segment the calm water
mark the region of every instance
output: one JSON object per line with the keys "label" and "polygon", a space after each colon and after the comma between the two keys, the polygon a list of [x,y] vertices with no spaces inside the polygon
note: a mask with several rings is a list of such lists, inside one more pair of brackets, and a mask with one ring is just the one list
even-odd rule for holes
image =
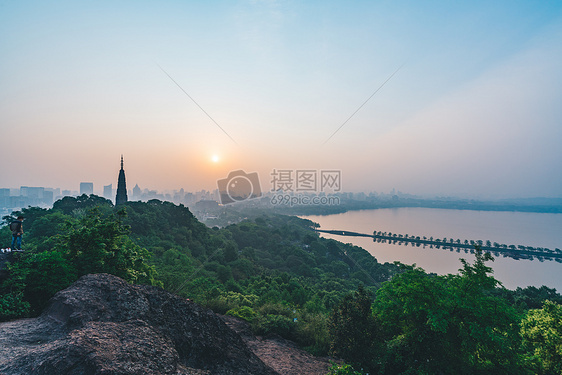
{"label": "calm water", "polygon": [[[402,234],[440,238],[444,237],[465,240],[488,240],[509,245],[521,245],[562,249],[562,214],[475,211],[422,208],[398,208],[370,210],[352,211],[340,214],[324,216],[305,216],[320,225],[322,229],[346,230],[369,234],[376,230]],[[389,262],[398,261],[408,264],[415,264],[429,272],[434,272],[439,274],[456,273],[461,266],[460,257],[473,261],[474,255],[448,250],[376,243],[371,238],[351,237],[323,234],[327,238],[332,238],[342,242],[348,242],[366,249],[380,262]],[[494,270],[494,276],[510,289],[518,287],[547,285],[562,293],[562,264],[554,261],[516,260],[499,256],[491,265]]]}

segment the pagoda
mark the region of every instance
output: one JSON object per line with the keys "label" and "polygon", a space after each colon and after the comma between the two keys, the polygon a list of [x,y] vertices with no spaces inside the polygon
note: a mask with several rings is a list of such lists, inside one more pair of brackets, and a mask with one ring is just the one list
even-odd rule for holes
{"label": "pagoda", "polygon": [[121,155],[121,168],[119,172],[117,189],[115,203],[116,206],[126,202],[128,201],[127,194],[126,184],[125,173],[123,167],[123,155]]}

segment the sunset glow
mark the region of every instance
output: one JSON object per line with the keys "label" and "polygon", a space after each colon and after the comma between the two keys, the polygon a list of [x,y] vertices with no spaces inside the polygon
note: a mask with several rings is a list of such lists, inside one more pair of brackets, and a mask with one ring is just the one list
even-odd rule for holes
{"label": "sunset glow", "polygon": [[211,189],[232,170],[256,171],[266,180],[273,169],[341,169],[343,190],[388,192],[394,189],[415,194],[498,197],[562,196],[562,106],[562,2],[502,1],[446,2],[326,2],[244,1],[220,3],[167,1],[135,7],[132,3],[95,2],[86,7],[74,2],[5,2],[0,13],[0,115],[5,155],[18,155],[16,163],[3,163],[3,187],[48,186],[76,190],[80,181],[93,181],[95,193],[116,180],[120,155],[124,154],[131,184],[150,189]]}

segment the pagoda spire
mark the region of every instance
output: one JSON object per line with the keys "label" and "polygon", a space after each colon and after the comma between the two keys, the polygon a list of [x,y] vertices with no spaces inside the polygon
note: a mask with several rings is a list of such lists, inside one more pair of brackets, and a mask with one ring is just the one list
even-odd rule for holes
{"label": "pagoda spire", "polygon": [[124,169],[123,164],[123,155],[121,155],[121,168],[119,172],[118,181],[115,204],[116,206],[126,202],[128,201],[126,185],[126,181]]}

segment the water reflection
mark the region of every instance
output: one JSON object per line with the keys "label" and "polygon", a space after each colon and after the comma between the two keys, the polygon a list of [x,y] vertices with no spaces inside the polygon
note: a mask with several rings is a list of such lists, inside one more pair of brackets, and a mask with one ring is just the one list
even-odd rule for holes
{"label": "water reflection", "polygon": [[[561,242],[562,214],[549,214],[452,210],[421,208],[400,208],[372,210],[352,211],[341,214],[324,216],[308,216],[307,218],[320,224],[321,229],[333,229],[371,234],[377,228],[383,228],[388,233],[423,233],[429,238],[490,238],[499,243],[518,244],[522,246],[542,247],[553,249],[559,248]],[[391,243],[375,242],[371,237],[347,237],[324,233],[323,236],[345,242],[350,242],[367,250],[380,262],[389,262],[398,261],[408,264],[415,264],[430,272],[441,274],[456,273],[461,266],[458,258],[464,258],[472,262],[475,256],[461,249],[446,249],[427,246],[398,246]],[[517,260],[492,252],[497,258],[491,265],[494,270],[494,276],[510,289],[532,285],[539,287],[545,285],[562,290],[562,266],[556,262],[546,261],[544,257],[539,257],[534,261],[523,259]]]}

